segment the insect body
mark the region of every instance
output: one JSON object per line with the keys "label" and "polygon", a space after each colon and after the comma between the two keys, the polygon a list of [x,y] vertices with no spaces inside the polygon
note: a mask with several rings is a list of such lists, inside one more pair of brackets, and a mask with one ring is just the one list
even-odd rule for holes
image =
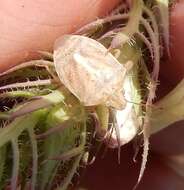
{"label": "insect body", "polygon": [[124,100],[123,87],[123,83],[126,72],[126,68],[116,60],[116,59],[103,45],[96,41],[87,37],[76,35],[64,35],[56,41],[54,49],[54,62],[57,73],[61,81],[85,106],[92,106],[102,104],[113,107],[117,109],[121,109],[125,107],[126,101]]}

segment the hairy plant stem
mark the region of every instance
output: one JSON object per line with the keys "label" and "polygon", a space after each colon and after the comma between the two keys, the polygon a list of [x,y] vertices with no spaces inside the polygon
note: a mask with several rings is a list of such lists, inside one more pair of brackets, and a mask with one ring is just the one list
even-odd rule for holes
{"label": "hairy plant stem", "polygon": [[117,34],[113,39],[111,43],[111,48],[116,48],[121,45],[121,46],[131,39],[135,33],[139,30],[140,18],[141,20],[143,5],[143,1],[141,0],[133,0],[132,5],[132,9],[130,10],[128,23],[127,24],[123,29],[121,32],[117,33]]}
{"label": "hairy plant stem", "polygon": [[169,37],[170,39],[169,30],[169,0],[156,0],[157,6],[159,11],[159,15],[158,19],[160,24],[161,30],[162,34],[163,32],[163,37],[166,49],[168,56],[170,56],[169,41],[170,41]]}
{"label": "hairy plant stem", "polygon": [[34,132],[34,128],[30,128],[32,127],[28,128],[28,131],[31,144],[32,150],[32,176],[31,181],[30,190],[34,190],[36,186],[37,175],[38,169],[38,152],[37,143]]}
{"label": "hairy plant stem", "polygon": [[184,79],[182,79],[182,80],[172,91],[159,101],[153,105],[151,117],[151,132],[152,134],[156,133],[174,123],[181,120],[184,120]]}
{"label": "hairy plant stem", "polygon": [[17,118],[7,126],[3,128],[0,128],[0,147],[1,147],[5,144],[11,141],[11,139],[15,139],[18,138],[21,133],[29,127],[34,127],[38,121],[41,115],[43,114],[44,110],[40,110],[36,112],[35,112],[31,115],[22,116]]}
{"label": "hairy plant stem", "polygon": [[[34,97],[33,99],[23,104],[16,107],[9,112],[9,118],[11,119],[27,114],[32,112],[43,108],[47,108],[60,103],[64,102],[65,98],[65,97],[61,91],[60,90],[56,90],[51,93],[47,95]],[[1,118],[1,114],[0,116]]]}
{"label": "hairy plant stem", "polygon": [[12,171],[11,186],[11,190],[16,190],[18,185],[18,180],[19,168],[20,156],[18,144],[18,139],[15,138],[11,140],[12,147],[13,153],[13,167]]}
{"label": "hairy plant stem", "polygon": [[8,70],[4,72],[0,73],[0,76],[3,76],[13,72],[17,70],[22,69],[28,67],[35,66],[44,67],[49,66],[53,67],[53,63],[51,61],[41,60],[35,60],[31,61],[25,62],[21,64],[11,68]]}
{"label": "hairy plant stem", "polygon": [[84,149],[86,141],[86,124],[84,124],[84,128],[82,133],[81,134],[81,140],[80,147],[84,147],[83,148],[80,153],[80,154],[75,157],[73,166],[72,167],[70,171],[69,170],[69,175],[66,177],[62,183],[62,185],[55,190],[66,190],[69,185],[70,184],[72,179],[74,175],[77,171],[77,167],[78,168],[83,155],[84,155]]}

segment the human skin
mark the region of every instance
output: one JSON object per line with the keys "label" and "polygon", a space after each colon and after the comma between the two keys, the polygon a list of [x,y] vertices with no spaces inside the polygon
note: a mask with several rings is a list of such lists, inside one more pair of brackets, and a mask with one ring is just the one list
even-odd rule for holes
{"label": "human skin", "polygon": [[90,21],[105,14],[113,8],[117,4],[119,0],[61,0],[57,1],[53,0],[32,0],[28,1],[24,0],[0,0],[0,24],[1,22],[0,31],[0,61],[0,71],[7,69],[13,65],[17,64],[26,59],[28,59],[32,56],[32,52],[39,50],[52,50],[55,39],[64,34],[73,32],[81,26]]}
{"label": "human skin", "polygon": [[[14,65],[30,59],[34,56],[32,52],[39,50],[52,50],[53,43],[55,39],[63,34],[70,33],[74,31],[97,17],[107,14],[111,9],[117,5],[120,0],[62,0],[58,1],[52,0],[1,0],[0,3],[0,60],[0,73]],[[178,82],[184,75],[183,53],[184,45],[184,37],[183,39],[184,27],[183,23],[184,15],[184,1],[180,0],[173,8],[171,14],[170,37],[171,43],[170,48],[171,54],[170,59],[165,60],[162,64],[161,71],[161,87],[166,90]],[[112,164],[115,160],[114,154],[110,153],[106,157],[105,161],[98,160],[91,169],[86,176],[86,185],[91,186],[91,183],[97,184],[94,190],[100,189],[100,183],[105,190],[112,187],[107,183],[111,181],[117,189],[122,189],[122,187],[131,187],[129,182],[133,183],[132,176],[138,176],[137,168],[131,167],[118,166],[119,169],[116,170],[117,166]],[[143,180],[146,181],[138,188],[143,190],[149,188],[166,190],[168,185],[168,187],[172,186],[172,189],[182,190],[184,185],[182,178],[177,175],[159,160],[161,156],[153,156],[150,166]],[[179,154],[184,154],[184,141],[181,135],[183,134],[184,130],[183,125],[175,125],[153,136],[151,142],[152,150],[164,156]],[[126,161],[132,163],[132,152],[130,151],[130,147],[122,147],[122,165],[126,165]],[[99,169],[101,165],[101,168],[109,168],[109,172],[104,173]],[[104,180],[98,177],[100,173],[106,176]],[[160,179],[155,179],[155,176],[160,176]],[[124,178],[127,183],[122,183]]]}

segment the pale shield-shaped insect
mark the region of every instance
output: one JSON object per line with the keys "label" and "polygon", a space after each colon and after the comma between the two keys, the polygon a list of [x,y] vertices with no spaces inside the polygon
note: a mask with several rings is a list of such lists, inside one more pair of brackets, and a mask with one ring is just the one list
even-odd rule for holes
{"label": "pale shield-shaped insect", "polygon": [[101,104],[105,104],[107,106],[113,107],[117,109],[121,109],[125,106],[126,102],[124,99],[123,87],[123,83],[126,72],[126,70],[123,65],[119,63],[116,59],[103,45],[96,41],[90,38],[82,36],[76,35],[65,35],[55,41],[54,52],[54,62],[56,70],[60,80],[85,106],[92,106]]}

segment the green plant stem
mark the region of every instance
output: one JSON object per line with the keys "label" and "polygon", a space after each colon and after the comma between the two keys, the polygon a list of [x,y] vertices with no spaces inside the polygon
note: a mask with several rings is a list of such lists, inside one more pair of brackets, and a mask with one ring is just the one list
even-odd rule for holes
{"label": "green plant stem", "polygon": [[176,122],[182,120],[184,120],[184,79],[182,79],[182,80],[171,92],[158,102],[154,105],[152,112],[151,119],[151,132],[152,134],[158,132],[163,129]]}
{"label": "green plant stem", "polygon": [[36,60],[25,62],[21,64],[11,68],[8,70],[4,72],[0,73],[0,76],[6,75],[18,70],[21,69],[32,66],[43,66],[41,67],[49,66],[53,66],[53,63],[50,61],[48,61],[40,59],[41,60]]}
{"label": "green plant stem", "polygon": [[6,158],[7,146],[4,146],[0,148],[0,188],[2,188],[1,183],[3,178],[4,172],[6,168],[5,164]]}
{"label": "green plant stem", "polygon": [[132,5],[133,5],[131,10],[130,10],[128,23],[127,24],[123,29],[121,32],[117,33],[117,34],[113,39],[111,43],[111,47],[114,48],[118,47],[119,46],[124,44],[131,39],[133,35],[139,31],[139,26],[142,14],[143,6],[143,1],[141,0],[133,0]]}
{"label": "green plant stem", "polygon": [[37,143],[34,132],[34,130],[32,127],[27,129],[29,134],[31,144],[32,150],[32,174],[31,185],[30,190],[34,190],[36,185],[37,174],[38,170],[38,152]]}
{"label": "green plant stem", "polygon": [[168,54],[170,57],[169,42],[169,36],[170,38],[169,31],[169,0],[156,0],[157,5],[159,10],[159,20],[161,28],[162,28],[163,36],[166,48]]}
{"label": "green plant stem", "polygon": [[0,93],[0,98],[4,98],[8,97],[12,98],[19,97],[30,98],[36,96],[37,94],[33,92],[25,90],[24,91],[22,90],[15,90],[17,91],[12,91],[8,92],[10,91],[4,92],[1,94]]}
{"label": "green plant stem", "polygon": [[18,179],[19,169],[20,155],[18,145],[18,139],[14,139],[11,141],[13,153],[13,167],[12,171],[11,186],[11,190],[16,190],[17,188],[18,183],[17,185]]}
{"label": "green plant stem", "polygon": [[47,95],[42,96],[38,96],[34,98],[32,99],[34,100],[25,103],[25,104],[18,106],[15,108],[11,110],[10,115],[10,119],[15,118],[26,114],[37,110],[49,107],[53,105],[60,104],[58,103],[64,102],[65,98],[64,94],[60,91],[58,90],[56,90],[51,93]]}
{"label": "green plant stem", "polygon": [[83,145],[79,145],[79,146],[68,151],[64,153],[63,153],[60,155],[49,158],[47,159],[50,160],[60,160],[64,161],[69,160],[74,157],[78,156],[83,150],[84,152],[84,146]]}
{"label": "green plant stem", "polygon": [[[68,172],[69,174],[64,180],[61,186],[56,189],[57,190],[66,190],[69,185],[70,184],[73,177],[77,170],[77,168],[78,168],[84,152],[82,150],[81,152],[75,159],[72,167],[70,171]],[[81,145],[79,146],[83,147],[81,146],[85,147],[86,139],[86,124],[84,124],[84,130],[82,134],[81,135]]]}

